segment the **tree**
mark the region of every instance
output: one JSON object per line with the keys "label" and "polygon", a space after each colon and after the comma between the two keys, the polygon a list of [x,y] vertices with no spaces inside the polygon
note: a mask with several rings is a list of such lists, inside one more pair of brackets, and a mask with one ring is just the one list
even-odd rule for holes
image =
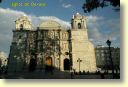
{"label": "tree", "polygon": [[120,8],[120,0],[86,0],[84,4],[83,3],[83,7],[82,7],[85,13],[91,12],[91,11],[100,7],[103,8],[107,6],[111,6],[109,5],[113,6],[115,11],[119,11],[120,10],[119,6]]}
{"label": "tree", "polygon": [[0,0],[0,4],[2,1],[3,0]]}

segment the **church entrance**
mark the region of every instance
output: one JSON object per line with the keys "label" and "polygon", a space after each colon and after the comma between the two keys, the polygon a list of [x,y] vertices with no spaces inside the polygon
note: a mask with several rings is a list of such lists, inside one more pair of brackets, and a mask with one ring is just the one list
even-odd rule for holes
{"label": "church entrance", "polygon": [[45,67],[45,71],[49,71],[52,72],[53,68],[52,64],[53,60],[52,62],[52,57],[46,57],[45,64],[46,64]]}
{"label": "church entrance", "polygon": [[70,70],[70,60],[66,58],[65,60],[64,58],[64,70]]}
{"label": "church entrance", "polygon": [[29,68],[29,72],[31,72],[35,70],[36,68],[36,59],[32,58],[30,59]]}

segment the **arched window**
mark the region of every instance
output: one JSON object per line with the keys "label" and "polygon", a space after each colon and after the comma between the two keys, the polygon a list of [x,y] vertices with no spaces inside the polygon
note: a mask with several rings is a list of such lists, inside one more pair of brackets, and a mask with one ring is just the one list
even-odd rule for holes
{"label": "arched window", "polygon": [[81,23],[78,23],[78,29],[81,29]]}
{"label": "arched window", "polygon": [[20,30],[23,30],[23,24],[20,24]]}

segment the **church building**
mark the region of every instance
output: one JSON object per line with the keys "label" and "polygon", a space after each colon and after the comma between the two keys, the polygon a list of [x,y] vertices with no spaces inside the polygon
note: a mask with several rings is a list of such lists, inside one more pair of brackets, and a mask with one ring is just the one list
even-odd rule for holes
{"label": "church building", "polygon": [[15,23],[16,27],[13,31],[13,37],[10,49],[8,64],[8,72],[19,72],[34,71],[38,70],[42,71],[48,69],[48,67],[52,67],[54,72],[54,70],[66,71],[70,71],[69,72],[73,70],[77,72],[83,71],[88,72],[94,72],[97,70],[96,63],[95,52],[93,44],[89,41],[88,36],[88,30],[86,24],[86,17],[77,13],[72,17],[71,24],[71,29],[65,29],[62,25],[57,22],[52,20],[48,20],[43,22],[35,29],[32,24],[30,20],[25,16],[23,16],[16,20]]}

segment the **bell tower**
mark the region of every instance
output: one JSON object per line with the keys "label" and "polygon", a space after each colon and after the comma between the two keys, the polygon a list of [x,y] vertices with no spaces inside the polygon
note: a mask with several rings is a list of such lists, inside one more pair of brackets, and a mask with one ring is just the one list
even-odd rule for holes
{"label": "bell tower", "polygon": [[73,15],[71,23],[72,27],[72,29],[86,29],[86,20],[85,16],[83,16],[78,13],[74,14],[76,15]]}
{"label": "bell tower", "polygon": [[74,30],[75,37],[76,35],[78,39],[79,38],[80,40],[80,38],[84,40],[88,40],[88,30],[86,24],[86,17],[83,15],[78,14],[80,13],[75,13],[77,14],[73,15],[71,22],[72,29],[72,33]]}
{"label": "bell tower", "polygon": [[[32,29],[32,24],[30,20],[29,22],[29,19],[25,16],[21,16],[20,18],[15,21],[15,29],[13,31],[13,38],[10,48],[9,60],[8,64],[9,70],[7,71],[12,72],[19,72],[23,71],[23,68],[24,70],[27,66],[24,65],[26,61],[30,60],[25,58],[27,58],[26,55],[29,51],[30,40],[29,40],[28,36],[29,36]],[[32,43],[32,40],[31,41]]]}
{"label": "bell tower", "polygon": [[17,30],[31,30],[32,28],[32,24],[30,20],[29,22],[29,20],[26,16],[22,16],[17,20],[15,21],[16,29]]}
{"label": "bell tower", "polygon": [[86,24],[86,20],[85,16],[83,16],[78,13],[77,12],[74,16],[73,14],[73,17],[71,21],[72,28],[71,31],[72,48],[72,58],[73,64],[72,68],[77,72],[81,72],[79,71],[84,72],[82,71],[89,72],[95,72],[97,68],[96,69],[96,64],[95,53],[93,44],[88,40],[88,30]]}

